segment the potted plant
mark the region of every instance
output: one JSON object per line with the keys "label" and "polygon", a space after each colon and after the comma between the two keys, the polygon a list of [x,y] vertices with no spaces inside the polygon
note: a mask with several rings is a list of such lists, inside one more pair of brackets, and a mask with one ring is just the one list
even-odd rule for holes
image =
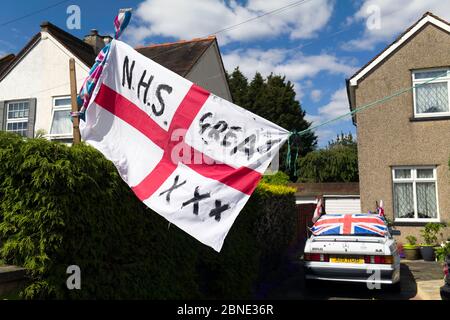
{"label": "potted plant", "polygon": [[446,226],[439,223],[427,223],[421,233],[425,243],[421,245],[420,249],[422,256],[425,261],[435,261],[435,248],[434,248],[437,244],[437,236],[440,231]]}
{"label": "potted plant", "polygon": [[410,235],[406,237],[406,239],[408,243],[404,245],[403,244],[403,249],[405,257],[408,260],[416,260],[420,259],[420,249],[417,245],[417,239],[414,235]]}
{"label": "potted plant", "polygon": [[447,241],[444,245],[444,242],[440,247],[435,250],[436,258],[437,261],[440,262],[444,262],[446,256],[449,255],[450,255],[450,241]]}

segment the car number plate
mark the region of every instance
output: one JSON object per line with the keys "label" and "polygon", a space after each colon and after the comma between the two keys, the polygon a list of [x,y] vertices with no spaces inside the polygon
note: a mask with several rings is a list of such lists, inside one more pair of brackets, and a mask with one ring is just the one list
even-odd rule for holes
{"label": "car number plate", "polygon": [[364,259],[365,258],[356,256],[350,257],[352,256],[349,256],[345,257],[330,257],[330,262],[337,263],[347,263],[362,264],[364,263]]}

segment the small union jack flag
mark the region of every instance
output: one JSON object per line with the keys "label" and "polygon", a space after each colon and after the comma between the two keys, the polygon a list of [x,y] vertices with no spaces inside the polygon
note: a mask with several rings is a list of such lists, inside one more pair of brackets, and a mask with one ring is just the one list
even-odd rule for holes
{"label": "small union jack flag", "polygon": [[387,232],[387,226],[384,220],[376,215],[366,214],[360,213],[362,214],[328,214],[321,216],[319,220],[312,226],[311,231],[314,235],[369,235],[384,236]]}

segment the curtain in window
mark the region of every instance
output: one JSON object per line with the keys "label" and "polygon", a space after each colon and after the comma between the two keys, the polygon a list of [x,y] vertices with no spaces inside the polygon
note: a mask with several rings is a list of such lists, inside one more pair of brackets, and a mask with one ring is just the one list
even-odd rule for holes
{"label": "curtain in window", "polygon": [[416,113],[426,113],[445,112],[449,112],[448,97],[448,92],[447,81],[442,83],[430,83],[422,85],[416,88]]}
{"label": "curtain in window", "polygon": [[72,124],[70,116],[70,111],[66,110],[55,110],[54,113],[51,129],[51,134],[71,134],[72,132]]}
{"label": "curtain in window", "polygon": [[394,183],[394,210],[396,218],[414,218],[414,212],[413,191],[413,187],[412,183]]}
{"label": "curtain in window", "polygon": [[436,218],[437,214],[436,191],[434,182],[422,182],[416,184],[417,202],[418,218]]}

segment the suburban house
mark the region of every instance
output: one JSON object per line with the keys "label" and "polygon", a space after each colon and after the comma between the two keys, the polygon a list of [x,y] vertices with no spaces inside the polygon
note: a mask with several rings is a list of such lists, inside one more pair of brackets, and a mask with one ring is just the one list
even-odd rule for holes
{"label": "suburban house", "polygon": [[[70,143],[72,138],[72,126],[69,114],[70,107],[69,59],[74,57],[76,64],[77,88],[81,86],[95,60],[96,55],[108,43],[113,39],[109,36],[101,36],[95,29],[82,40],[70,34],[48,22],[43,22],[40,29],[17,55],[10,54],[0,59],[0,130],[16,132],[24,136],[31,137],[42,135],[49,139]],[[165,44],[160,44],[137,48],[137,51],[215,94],[223,98],[231,101],[231,96],[217,41],[215,37],[204,38]]]}
{"label": "suburban house", "polygon": [[431,13],[426,13],[423,17],[403,33],[390,45],[347,80],[347,91],[351,110],[408,88],[417,87],[354,115],[353,122],[357,129],[361,204],[363,212],[375,209],[376,201],[383,200],[386,214],[402,232],[402,240],[406,235],[413,234],[421,241],[419,230],[428,222],[448,222],[450,218],[450,174],[449,170],[450,144],[450,110],[449,106],[450,82],[450,24]]}

